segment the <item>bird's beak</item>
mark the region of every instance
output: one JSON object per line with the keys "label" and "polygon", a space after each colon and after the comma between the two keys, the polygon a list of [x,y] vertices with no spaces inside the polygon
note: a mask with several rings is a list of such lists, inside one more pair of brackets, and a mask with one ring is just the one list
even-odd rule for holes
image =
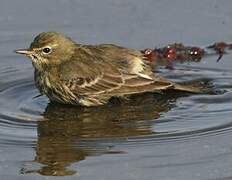
{"label": "bird's beak", "polygon": [[16,50],[13,52],[20,54],[22,54],[28,56],[32,54],[32,51],[28,49],[18,49],[20,50]]}

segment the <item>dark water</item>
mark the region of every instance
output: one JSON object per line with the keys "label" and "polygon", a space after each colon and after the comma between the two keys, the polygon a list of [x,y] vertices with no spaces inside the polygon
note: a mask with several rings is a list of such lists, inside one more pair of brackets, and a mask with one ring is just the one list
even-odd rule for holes
{"label": "dark water", "polygon": [[88,43],[115,43],[134,48],[140,49],[177,42],[203,46],[218,41],[232,41],[232,1],[220,0],[197,0],[193,1],[177,0],[170,1],[166,0],[146,1],[130,0],[74,1],[75,0],[31,1],[27,0],[15,1],[1,0],[0,5],[0,150],[0,179],[53,179],[90,179],[101,180],[136,179],[140,180],[161,179],[169,180],[204,179],[214,180],[219,179],[232,179],[232,54],[225,55],[221,63],[216,63],[216,57],[209,57],[197,64],[187,64],[177,65],[175,70],[169,71],[161,68],[160,72],[166,77],[175,81],[200,80],[205,79],[210,80],[215,89],[226,92],[215,95],[197,95],[177,94],[172,92],[162,95],[145,95],[124,103],[117,102],[113,105],[108,105],[96,108],[81,108],[50,104],[46,97],[35,98],[38,94],[33,82],[33,71],[30,60],[12,53],[13,49],[27,47],[37,33],[44,31],[53,30],[63,32],[79,42]]}

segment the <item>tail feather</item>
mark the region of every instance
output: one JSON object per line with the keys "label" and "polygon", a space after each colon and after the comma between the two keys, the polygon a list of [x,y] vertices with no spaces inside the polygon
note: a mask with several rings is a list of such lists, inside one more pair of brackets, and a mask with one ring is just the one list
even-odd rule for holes
{"label": "tail feather", "polygon": [[176,90],[192,93],[207,94],[211,94],[213,93],[214,95],[214,92],[212,88],[212,86],[209,81],[204,81],[200,80],[202,81],[194,81],[188,82],[177,84],[174,85],[174,90]]}

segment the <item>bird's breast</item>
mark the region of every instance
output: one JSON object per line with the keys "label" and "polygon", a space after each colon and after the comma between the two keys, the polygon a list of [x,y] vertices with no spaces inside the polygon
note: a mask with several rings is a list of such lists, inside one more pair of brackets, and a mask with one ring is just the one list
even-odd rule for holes
{"label": "bird's breast", "polygon": [[77,102],[77,98],[70,90],[70,89],[63,84],[61,83],[57,80],[52,78],[51,75],[49,75],[45,73],[41,73],[37,71],[35,71],[35,84],[41,93],[42,94],[46,95],[51,101],[53,101],[61,103],[68,103],[68,104]]}

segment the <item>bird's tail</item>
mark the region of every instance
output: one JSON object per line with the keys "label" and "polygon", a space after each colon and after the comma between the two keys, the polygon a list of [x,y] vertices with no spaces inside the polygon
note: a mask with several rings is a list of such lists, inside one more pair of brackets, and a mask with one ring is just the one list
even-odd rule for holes
{"label": "bird's tail", "polygon": [[177,84],[174,85],[174,90],[182,91],[191,93],[206,94],[215,94],[215,92],[212,85],[209,80],[197,80],[199,81],[194,81],[181,83]]}

